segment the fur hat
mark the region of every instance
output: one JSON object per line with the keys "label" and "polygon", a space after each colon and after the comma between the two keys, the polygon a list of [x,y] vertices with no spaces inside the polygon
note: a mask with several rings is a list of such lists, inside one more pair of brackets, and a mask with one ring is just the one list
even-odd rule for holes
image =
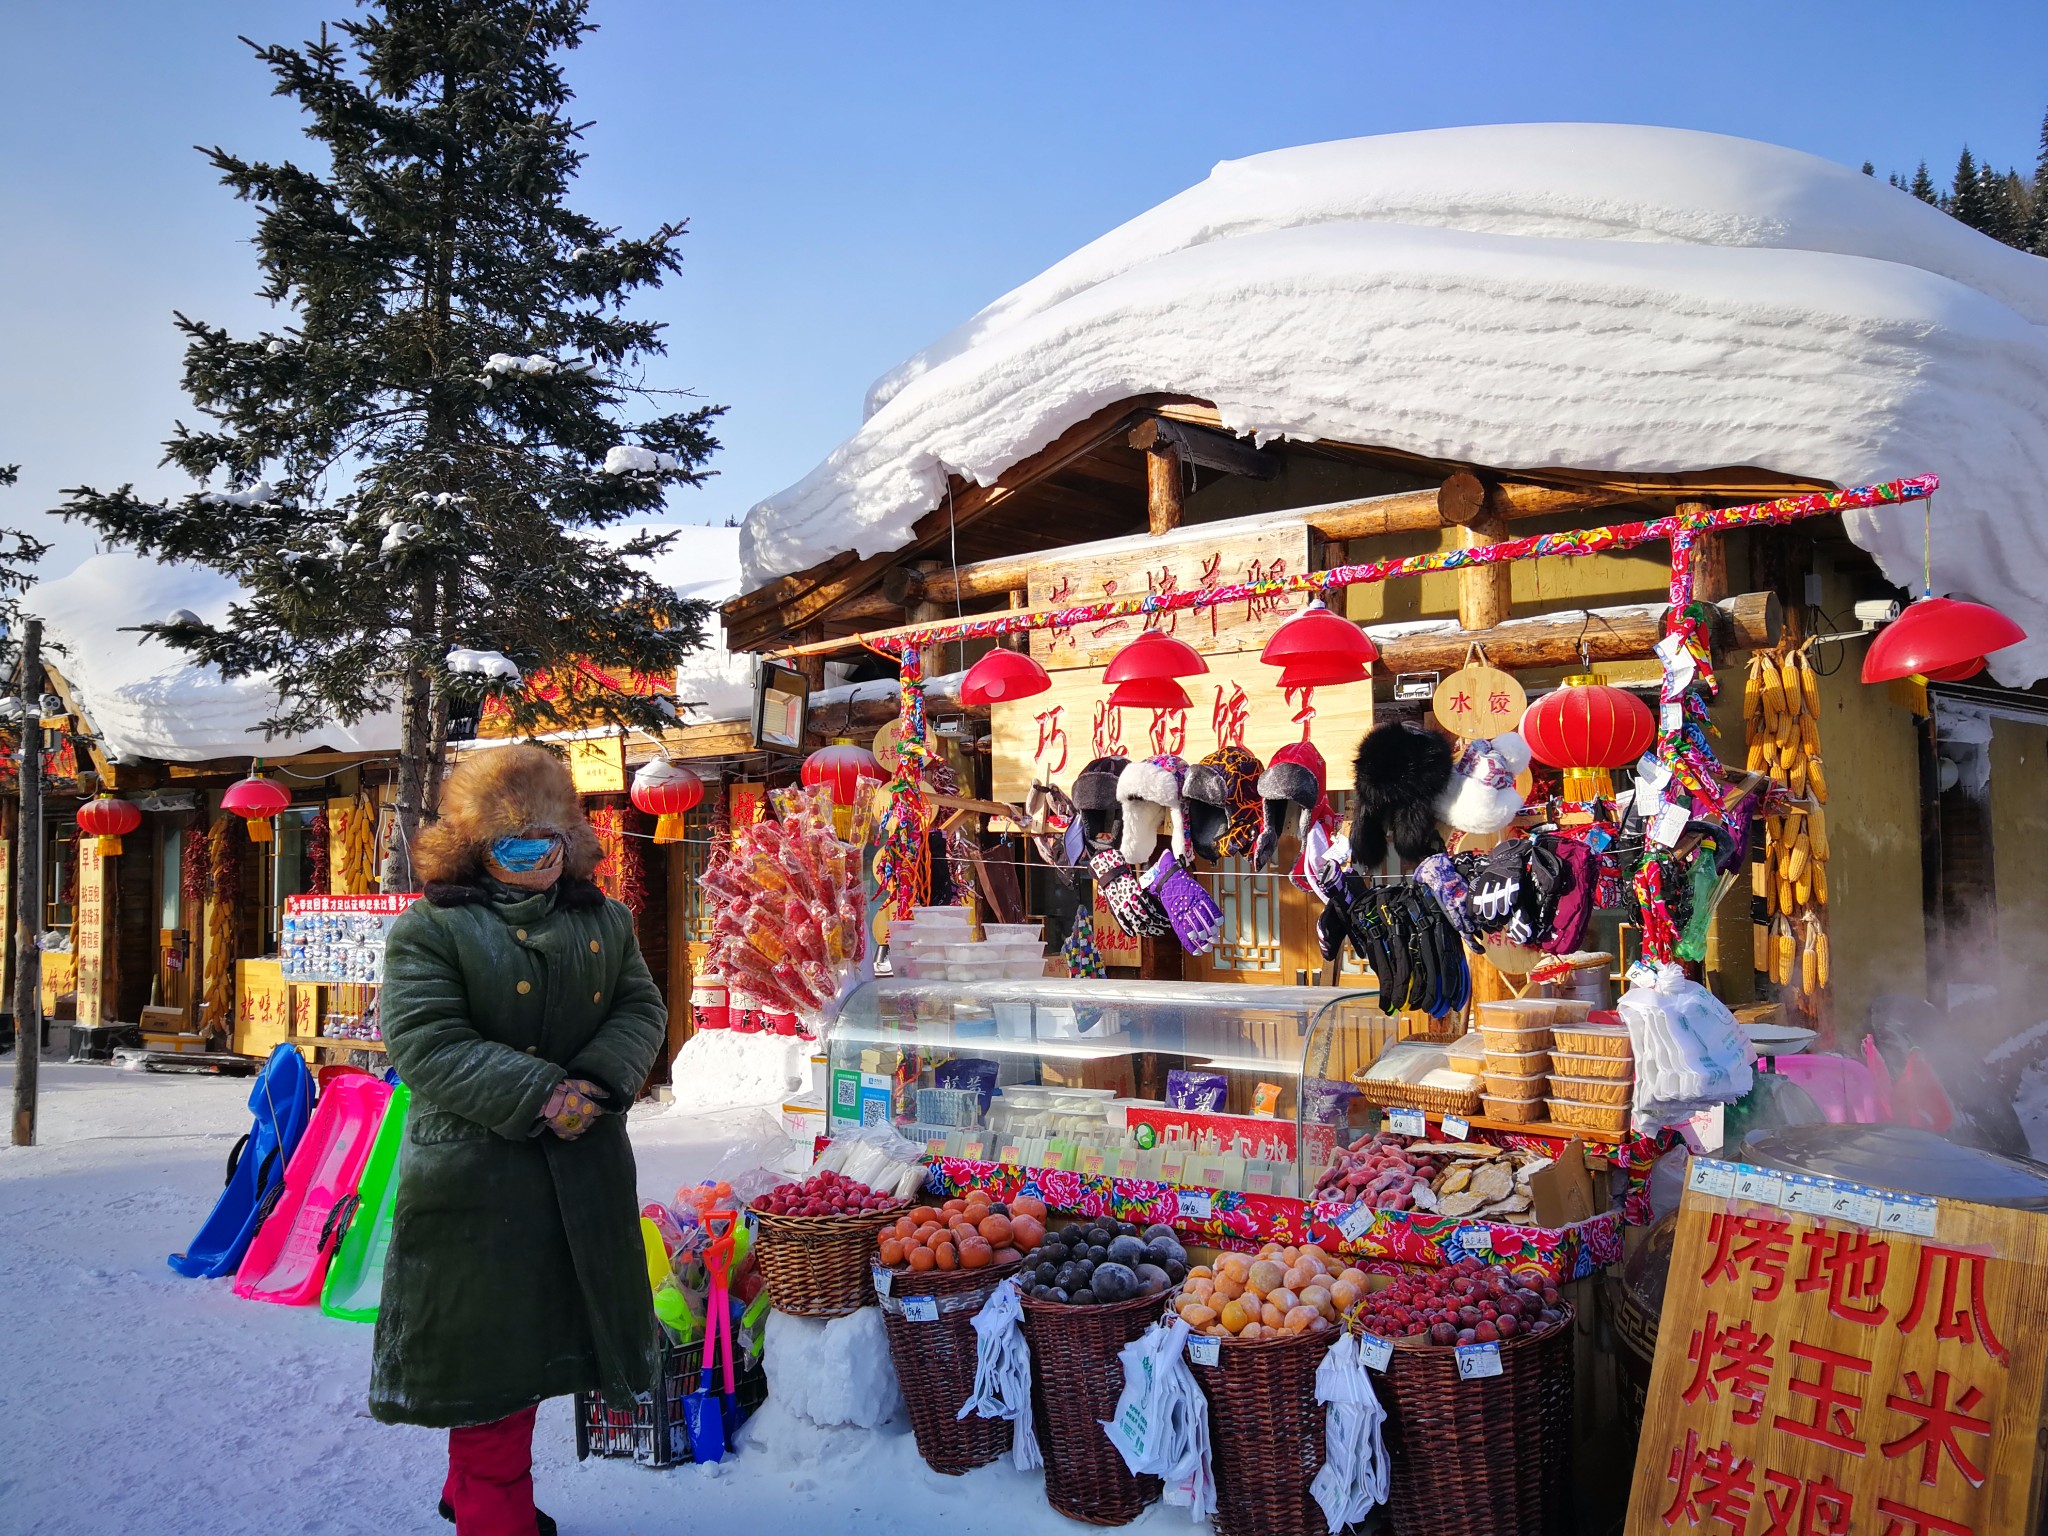
{"label": "fur hat", "polygon": [[1257,844],[1261,820],[1258,780],[1263,768],[1256,757],[1244,747],[1232,745],[1220,748],[1189,768],[1182,792],[1189,840],[1194,852],[1207,861],[1252,853]]}
{"label": "fur hat", "polygon": [[566,762],[540,746],[524,744],[484,750],[461,761],[441,786],[438,820],[420,832],[413,848],[413,866],[431,898],[444,905],[477,899],[464,890],[481,892],[486,852],[499,838],[533,835],[544,829],[561,835],[565,846],[563,895],[573,901],[582,894],[573,885],[594,891],[589,882],[603,854],[596,833],[586,820]]}
{"label": "fur hat", "polygon": [[1254,867],[1263,869],[1270,861],[1287,826],[1288,813],[1299,807],[1304,835],[1311,824],[1324,823],[1333,831],[1337,821],[1326,795],[1327,771],[1324,759],[1312,742],[1293,742],[1279,749],[1256,783],[1264,806],[1263,827],[1255,847]]}
{"label": "fur hat", "polygon": [[1491,835],[1509,827],[1524,801],[1515,778],[1530,765],[1531,751],[1518,733],[1509,732],[1490,740],[1477,739],[1464,742],[1454,759],[1450,782],[1433,807],[1437,820],[1460,831],[1476,835]]}
{"label": "fur hat", "polygon": [[1389,843],[1404,859],[1419,860],[1443,848],[1435,821],[1435,807],[1451,779],[1452,753],[1447,739],[1433,732],[1392,721],[1370,730],[1360,742],[1355,761],[1355,808],[1350,842],[1355,866],[1374,871],[1385,861]]}
{"label": "fur hat", "polygon": [[1143,760],[1127,763],[1117,780],[1116,794],[1122,808],[1121,852],[1134,868],[1141,868],[1152,858],[1161,832],[1171,818],[1171,845],[1178,856],[1187,853],[1187,833],[1182,790],[1188,770],[1185,760],[1174,754],[1164,754]]}
{"label": "fur hat", "polygon": [[1085,764],[1075,779],[1071,797],[1080,815],[1087,841],[1092,845],[1115,839],[1121,829],[1122,807],[1117,795],[1117,781],[1128,761],[1120,757],[1100,757]]}

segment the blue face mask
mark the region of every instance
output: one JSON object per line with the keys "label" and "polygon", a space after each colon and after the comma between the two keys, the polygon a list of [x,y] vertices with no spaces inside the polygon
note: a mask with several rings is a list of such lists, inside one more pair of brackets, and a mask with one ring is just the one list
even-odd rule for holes
{"label": "blue face mask", "polygon": [[509,837],[496,840],[491,847],[492,857],[500,867],[510,872],[521,873],[532,871],[545,863],[556,846],[556,840],[552,838],[520,838]]}

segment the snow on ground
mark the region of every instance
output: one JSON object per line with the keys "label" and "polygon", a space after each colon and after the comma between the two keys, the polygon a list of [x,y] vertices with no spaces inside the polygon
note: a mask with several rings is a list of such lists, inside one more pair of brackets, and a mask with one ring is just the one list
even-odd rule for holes
{"label": "snow on ground", "polygon": [[[0,1529],[26,1536],[338,1536],[447,1531],[432,1511],[446,1463],[443,1433],[370,1421],[365,1406],[372,1329],[317,1313],[235,1299],[230,1280],[187,1281],[163,1262],[194,1233],[217,1195],[228,1150],[247,1125],[247,1081],[146,1075],[46,1061],[37,1148],[0,1150],[0,1419],[10,1427],[0,1469]],[[535,1439],[539,1500],[570,1536],[649,1536],[683,1530],[753,1536],[827,1536],[895,1527],[981,1536],[1048,1536],[1082,1530],[1044,1505],[1040,1480],[999,1466],[951,1479],[925,1469],[902,1422],[881,1431],[816,1429],[770,1404],[749,1427],[742,1451],[721,1467],[654,1472],[623,1462],[575,1462],[569,1403],[544,1404]],[[732,1115],[633,1117],[645,1196],[702,1176],[760,1112]],[[1153,1510],[1141,1526],[1183,1529],[1185,1512]]]}
{"label": "snow on ground", "polygon": [[[863,555],[904,546],[916,519],[939,502],[949,471],[983,485],[1098,409],[1155,390],[1210,400],[1237,434],[1363,443],[1506,468],[1576,467],[1630,473],[1751,465],[1852,485],[1935,471],[1934,589],[1998,605],[2036,637],[1993,660],[1997,677],[2016,685],[2048,673],[2048,522],[2035,493],[2048,468],[2048,264],[1995,243],[1887,184],[1795,150],[1695,131],[1600,124],[1534,124],[1448,129],[1304,146],[1220,164],[1206,181],[1112,231],[1002,298],[876,384],[861,428],[802,481],[753,508],[741,533],[746,587],[850,549]],[[1845,526],[1895,581],[1918,589],[1923,511],[1916,505],[1852,512]]]}

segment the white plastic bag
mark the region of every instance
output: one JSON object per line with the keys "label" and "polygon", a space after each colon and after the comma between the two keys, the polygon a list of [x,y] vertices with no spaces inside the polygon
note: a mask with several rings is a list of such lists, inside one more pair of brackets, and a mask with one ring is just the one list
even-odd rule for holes
{"label": "white plastic bag", "polygon": [[1358,1521],[1388,1498],[1389,1464],[1382,1431],[1386,1416],[1371,1382],[1358,1339],[1345,1332],[1325,1354],[1317,1372],[1317,1401],[1325,1405],[1326,1461],[1311,1483],[1310,1492],[1322,1509],[1329,1529],[1337,1532]]}
{"label": "white plastic bag", "polygon": [[1157,1475],[1163,1480],[1165,1503],[1189,1508],[1191,1521],[1207,1520],[1215,1509],[1215,1491],[1209,1444],[1207,1403],[1184,1355],[1189,1326],[1177,1317],[1155,1323],[1119,1353],[1126,1380],[1113,1419],[1101,1425],[1134,1475]]}
{"label": "white plastic bag", "polygon": [[1014,1420],[1013,1461],[1019,1471],[1031,1471],[1042,1464],[1032,1419],[1030,1355],[1021,1325],[1021,1304],[1019,1288],[1007,1281],[998,1287],[972,1320],[977,1334],[977,1369],[971,1393],[955,1417],[962,1420],[971,1414],[988,1419]]}
{"label": "white plastic bag", "polygon": [[1751,1090],[1754,1053],[1725,1005],[1673,963],[1658,967],[1653,984],[1633,983],[1617,1005],[1630,1032],[1637,1068],[1632,1121],[1639,1133],[1683,1123],[1701,1108],[1737,1101]]}

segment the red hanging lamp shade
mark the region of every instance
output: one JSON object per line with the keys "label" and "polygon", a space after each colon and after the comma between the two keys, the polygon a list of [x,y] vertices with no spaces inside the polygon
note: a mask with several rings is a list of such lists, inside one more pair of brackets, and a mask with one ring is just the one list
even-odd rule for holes
{"label": "red hanging lamp shade", "polygon": [[1367,668],[1378,655],[1377,647],[1359,626],[1333,613],[1319,600],[1280,626],[1269,639],[1261,653],[1261,662],[1291,670],[1311,664],[1324,671]]}
{"label": "red hanging lamp shade", "polygon": [[642,812],[658,817],[652,840],[659,845],[683,841],[683,817],[704,800],[704,786],[701,777],[691,769],[666,758],[656,757],[636,771],[629,788],[630,802]]}
{"label": "red hanging lamp shade", "polygon": [[1285,666],[1281,671],[1278,682],[1282,691],[1353,684],[1368,681],[1370,676],[1369,666],[1362,662],[1349,662],[1333,657],[1309,657]]}
{"label": "red hanging lamp shade", "polygon": [[1052,685],[1046,669],[1027,653],[1005,649],[999,646],[980,658],[968,671],[960,689],[963,702],[970,705],[985,705],[1030,697],[1047,691]]}
{"label": "red hanging lamp shade", "polygon": [[80,831],[98,838],[98,851],[103,857],[119,855],[122,851],[122,835],[135,831],[141,824],[142,814],[138,806],[125,799],[102,795],[82,806],[77,813],[77,823]]}
{"label": "red hanging lamp shade", "polygon": [[1193,647],[1158,630],[1148,630],[1118,651],[1105,668],[1104,680],[1112,685],[1133,681],[1157,681],[1204,674],[1209,670],[1205,661]]}
{"label": "red hanging lamp shade", "polygon": [[259,771],[229,786],[223,797],[222,809],[245,818],[251,842],[266,842],[272,839],[271,819],[290,805],[290,791],[275,781],[264,777]]}
{"label": "red hanging lamp shade", "polygon": [[1107,700],[1109,707],[1117,709],[1134,708],[1161,710],[1184,710],[1191,707],[1191,700],[1184,687],[1172,678],[1135,678],[1119,683]]}
{"label": "red hanging lamp shade", "polygon": [[1916,600],[1875,638],[1865,656],[1860,677],[1866,685],[1918,674],[1937,681],[1956,681],[1983,669],[1980,664],[1962,672],[1955,669],[1970,663],[1981,663],[1988,654],[2027,639],[2025,631],[2009,617],[1985,605],[1939,597],[1923,597]]}
{"label": "red hanging lamp shade", "polygon": [[1597,673],[1566,677],[1564,685],[1528,706],[1518,728],[1536,761],[1565,771],[1564,793],[1569,800],[1589,800],[1613,793],[1608,770],[1634,763],[1655,742],[1656,722],[1648,706],[1632,693],[1606,684]]}
{"label": "red hanging lamp shade", "polygon": [[848,739],[839,739],[807,757],[800,771],[801,782],[808,787],[823,785],[827,788],[835,808],[849,809],[857,799],[862,782],[886,782],[887,776],[872,752]]}

